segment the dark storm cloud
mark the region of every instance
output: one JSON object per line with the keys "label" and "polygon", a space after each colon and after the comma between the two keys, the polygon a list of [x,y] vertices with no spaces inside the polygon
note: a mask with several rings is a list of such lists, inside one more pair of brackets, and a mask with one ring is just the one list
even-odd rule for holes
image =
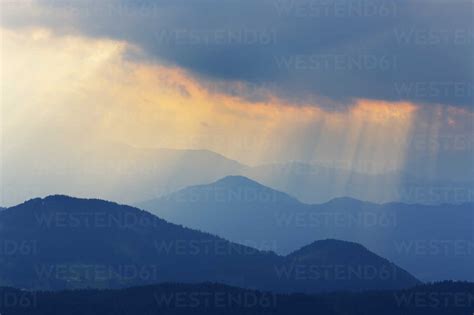
{"label": "dark storm cloud", "polygon": [[364,98],[390,100],[408,100],[417,102],[445,104],[470,107],[473,99],[473,5],[471,1],[421,0],[417,1],[367,0],[160,0],[129,0],[79,1],[39,0],[40,9],[32,13],[22,9],[18,2],[6,10],[3,23],[10,26],[30,24],[49,25],[62,32],[78,31],[89,36],[105,37],[129,41],[143,48],[148,58],[185,68],[212,81],[240,80],[252,86],[269,88],[277,94],[296,103],[316,99],[328,104],[346,103],[353,98]]}

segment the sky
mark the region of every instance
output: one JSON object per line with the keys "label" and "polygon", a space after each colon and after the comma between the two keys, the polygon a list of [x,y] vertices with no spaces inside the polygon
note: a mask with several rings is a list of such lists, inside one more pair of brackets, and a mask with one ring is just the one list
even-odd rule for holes
{"label": "sky", "polygon": [[1,0],[1,97],[2,172],[9,172],[19,165],[41,164],[45,170],[56,167],[46,158],[38,158],[46,148],[64,153],[83,148],[91,155],[99,154],[105,143],[119,143],[139,148],[207,149],[248,165],[294,161],[315,162],[365,173],[377,174],[396,171],[405,172],[424,178],[442,178],[446,180],[471,180],[473,173],[473,74],[474,39],[472,1],[306,0],[198,0],[194,1],[142,0],[64,1],[54,0]]}

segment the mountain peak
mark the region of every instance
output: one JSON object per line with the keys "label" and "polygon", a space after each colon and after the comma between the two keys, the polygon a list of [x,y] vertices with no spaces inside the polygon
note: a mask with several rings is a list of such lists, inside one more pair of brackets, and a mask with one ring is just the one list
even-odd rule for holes
{"label": "mountain peak", "polygon": [[360,244],[352,242],[333,239],[325,239],[316,241],[297,250],[287,256],[292,259],[302,262],[306,262],[315,260],[321,260],[326,263],[331,264],[356,263],[362,262],[366,263],[376,261],[388,263],[385,259],[379,257]]}
{"label": "mountain peak", "polygon": [[162,224],[164,220],[140,209],[110,201],[99,199],[87,199],[57,194],[59,195],[50,195],[43,198],[33,198],[23,203],[6,209],[0,213],[5,218],[9,218],[15,221],[20,218],[19,225],[37,224],[37,221],[42,219],[78,221],[83,220],[95,220],[99,218],[128,220],[142,219],[147,222],[149,221],[156,225]]}
{"label": "mountain peak", "polygon": [[163,198],[178,197],[182,201],[190,198],[194,202],[198,200],[209,202],[210,200],[220,203],[225,202],[229,203],[236,202],[243,202],[264,203],[271,204],[280,203],[301,204],[297,199],[285,193],[266,186],[246,177],[234,175],[232,176],[227,176],[207,185],[203,185],[191,186]]}
{"label": "mountain peak", "polygon": [[366,248],[358,243],[348,241],[333,239],[325,239],[323,240],[317,240],[310,244],[305,246],[289,255],[291,255],[304,253],[316,251],[323,251],[328,250],[341,251],[341,252],[353,249],[357,249],[362,250],[369,252]]}
{"label": "mountain peak", "polygon": [[105,204],[112,205],[118,205],[117,203],[110,201],[92,198],[83,198],[75,197],[67,195],[59,194],[49,195],[45,197],[41,198],[41,197],[31,199],[24,202],[23,204],[28,205],[61,204],[65,205],[75,203],[73,204],[89,202]]}
{"label": "mountain peak", "polygon": [[244,176],[236,175],[230,175],[232,176],[227,176],[220,179],[212,184],[238,187],[245,186],[258,186],[264,188],[266,187],[264,186],[259,183]]}

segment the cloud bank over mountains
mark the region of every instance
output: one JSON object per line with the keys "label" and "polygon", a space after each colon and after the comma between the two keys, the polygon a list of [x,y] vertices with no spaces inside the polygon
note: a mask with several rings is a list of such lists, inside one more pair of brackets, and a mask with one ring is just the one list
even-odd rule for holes
{"label": "cloud bank over mountains", "polygon": [[237,81],[252,87],[260,87],[295,104],[314,103],[334,110],[352,103],[354,99],[373,99],[451,105],[468,108],[472,107],[473,83],[473,53],[472,2],[463,0],[451,2],[440,1],[344,0],[333,1],[317,0],[202,0],[198,1],[134,0],[76,1],[32,0],[2,3],[4,13],[3,25],[7,27],[42,26],[51,28],[60,33],[73,33],[128,42],[140,48],[144,54],[130,54],[129,58],[145,58],[150,61],[181,67],[206,80],[222,82]]}
{"label": "cloud bank over mountains", "polygon": [[[85,178],[83,170],[90,176],[86,181],[97,182],[90,173],[114,159],[103,154],[116,144],[145,152],[156,148],[210,150],[249,166],[300,162],[348,171],[339,182],[347,186],[356,174],[388,174],[394,187],[401,181],[389,174],[406,174],[419,180],[436,181],[443,187],[462,182],[461,188],[468,186],[474,174],[474,140],[472,99],[473,65],[472,3],[468,1],[310,0],[205,0],[191,1],[105,0],[101,1],[21,0],[1,2],[2,58],[9,61],[2,65],[2,138],[9,139],[1,144],[3,196],[11,194],[15,184],[30,187],[24,194],[8,197],[17,201],[58,191],[37,191],[37,183],[44,183],[43,174],[55,174],[64,177],[73,164],[80,187]],[[128,158],[124,163],[136,163],[146,169],[155,167],[148,159],[132,158],[121,149],[114,149],[111,155]],[[48,185],[72,191],[50,177]],[[110,184],[122,175],[107,171]],[[176,189],[174,183],[164,183]]]}

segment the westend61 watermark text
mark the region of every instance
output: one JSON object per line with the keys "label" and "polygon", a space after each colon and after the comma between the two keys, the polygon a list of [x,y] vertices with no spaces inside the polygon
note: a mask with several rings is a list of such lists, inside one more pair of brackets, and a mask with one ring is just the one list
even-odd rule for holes
{"label": "westend61 watermark text", "polygon": [[289,226],[293,226],[301,228],[335,227],[358,227],[365,228],[378,227],[387,228],[397,226],[397,218],[395,213],[375,212],[344,213],[328,212],[288,212],[286,213],[276,213],[275,216],[276,225],[282,227]]}
{"label": "westend61 watermark text", "polygon": [[393,89],[396,95],[403,97],[422,97],[426,98],[449,97],[473,97],[474,85],[471,81],[416,81],[414,82],[394,82]]}
{"label": "westend61 watermark text", "polygon": [[38,242],[35,240],[12,240],[4,239],[0,241],[0,260],[2,256],[28,256],[37,255],[39,251],[38,246]]}
{"label": "westend61 watermark text", "polygon": [[11,292],[2,292],[0,295],[0,309],[8,310],[9,308],[22,309],[32,309],[36,308],[38,303],[37,298],[37,292],[21,291],[13,291]]}
{"label": "westend61 watermark text", "polygon": [[290,16],[300,18],[321,18],[325,17],[342,18],[348,18],[395,17],[398,15],[398,9],[397,2],[387,0],[383,1],[369,0],[358,0],[354,1],[342,0],[306,0],[302,1],[294,0],[273,0],[274,6],[275,9],[280,16]]}
{"label": "westend61 watermark text", "polygon": [[90,2],[85,1],[69,0],[49,0],[42,5],[37,5],[35,1],[27,0],[3,0],[2,5],[5,9],[22,11],[29,10],[31,15],[36,16],[62,17],[66,16],[89,17],[143,17],[141,18],[163,16],[163,10],[162,5],[156,2],[143,0],[133,1],[95,1],[93,6]]}
{"label": "westend61 watermark text", "polygon": [[85,281],[92,282],[112,280],[123,281],[154,281],[159,280],[159,269],[157,265],[131,265],[133,264],[115,265],[85,264],[81,265],[63,264],[54,264],[48,265],[45,264],[41,265],[36,265],[35,270],[38,280],[53,280],[76,281]]}
{"label": "westend61 watermark text", "polygon": [[394,241],[394,246],[399,254],[411,254],[419,256],[470,256],[474,255],[474,240],[402,240],[400,241]]}
{"label": "westend61 watermark text", "polygon": [[300,55],[278,56],[274,56],[274,61],[278,68],[282,69],[298,71],[330,71],[334,72],[353,71],[387,71],[396,69],[398,65],[396,56],[392,55],[358,54],[360,55],[340,54],[308,54],[310,55],[298,54]]}
{"label": "westend61 watermark text", "polygon": [[340,264],[329,264],[325,265],[313,264],[293,264],[289,265],[274,266],[276,274],[279,279],[294,280],[334,280],[339,281],[362,280],[395,280],[397,277],[397,268],[393,265],[384,265],[380,266],[370,265],[363,265],[351,266]]}
{"label": "westend61 watermark text", "polygon": [[159,307],[188,308],[232,308],[236,307],[241,308],[274,308],[277,304],[277,295],[273,293],[257,292],[252,291],[238,292],[223,292],[219,291],[215,292],[185,292],[160,293],[156,292],[154,296],[156,302]]}
{"label": "westend61 watermark text", "polygon": [[190,203],[195,202],[206,202],[210,201],[219,203],[234,202],[275,202],[280,200],[282,195],[281,193],[277,191],[261,189],[259,186],[255,188],[243,186],[230,189],[223,187],[207,187],[197,190],[189,190],[183,193],[172,194],[164,198],[176,202]]}
{"label": "westend61 watermark text", "polygon": [[192,46],[196,45],[207,46],[236,45],[248,46],[255,45],[274,45],[277,41],[277,34],[276,30],[270,29],[252,29],[245,28],[241,29],[209,29],[205,30],[187,29],[162,29],[154,33],[154,38],[157,43],[170,45],[183,46]]}
{"label": "westend61 watermark text", "polygon": [[400,187],[398,190],[398,198],[402,201],[406,200],[434,204],[452,203],[453,204],[469,203],[474,201],[474,189],[470,183],[466,183],[465,187],[453,186],[441,187],[437,186],[433,187],[429,187],[412,185],[407,187]]}
{"label": "westend61 watermark text", "polygon": [[277,251],[277,241],[261,241],[245,240],[236,242],[244,245],[240,245],[221,239],[216,239],[214,240],[158,240],[154,242],[155,249],[160,254],[184,256],[189,256],[210,255],[214,256],[241,255],[254,255],[259,254],[261,250],[270,251]]}
{"label": "westend61 watermark text", "polygon": [[474,150],[474,134],[444,134],[442,135],[415,135],[411,138],[409,143],[407,143],[417,150],[425,150],[448,151],[465,151]]}
{"label": "westend61 watermark text", "polygon": [[413,27],[408,29],[394,29],[394,34],[398,44],[405,45],[433,46],[436,45],[470,45],[474,43],[474,29],[440,29],[418,28]]}
{"label": "westend61 watermark text", "polygon": [[450,308],[454,307],[463,308],[470,308],[474,307],[474,293],[470,292],[428,292],[415,291],[411,292],[398,292],[393,295],[396,302],[397,306],[402,307],[413,306],[417,308]]}
{"label": "westend61 watermark text", "polygon": [[118,212],[114,213],[102,212],[69,212],[65,211],[63,212],[45,213],[35,214],[35,218],[38,225],[42,228],[81,228],[85,229],[104,228],[121,228],[152,227],[156,228],[162,225],[163,221],[160,219],[151,215],[145,215],[141,213],[127,212]]}

